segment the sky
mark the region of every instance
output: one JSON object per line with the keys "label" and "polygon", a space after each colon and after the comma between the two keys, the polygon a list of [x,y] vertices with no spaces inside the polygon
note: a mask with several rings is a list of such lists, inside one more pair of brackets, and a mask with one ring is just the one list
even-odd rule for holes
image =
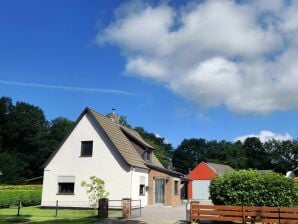
{"label": "sky", "polygon": [[273,0],[251,1],[154,1],[40,0],[17,1],[13,0],[0,0],[0,96],[10,96],[14,102],[21,101],[40,106],[49,121],[60,116],[75,120],[86,106],[106,115],[114,107],[118,114],[124,115],[132,126],[140,126],[151,132],[163,137],[176,147],[184,138],[204,138],[210,140],[242,140],[249,136],[258,136],[263,141],[274,138],[282,140],[297,138],[298,100],[298,12],[298,2]]}

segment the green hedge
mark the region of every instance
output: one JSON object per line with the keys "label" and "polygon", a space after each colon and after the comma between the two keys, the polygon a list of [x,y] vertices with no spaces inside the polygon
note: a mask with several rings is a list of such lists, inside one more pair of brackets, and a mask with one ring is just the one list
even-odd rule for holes
{"label": "green hedge", "polygon": [[259,206],[275,206],[290,207],[298,205],[298,183],[277,173],[272,173],[260,174],[253,170],[242,170],[214,179],[210,185],[210,195],[214,204],[219,205],[236,205]]}
{"label": "green hedge", "polygon": [[5,185],[1,186],[0,184],[0,190],[42,190],[42,185]]}
{"label": "green hedge", "polygon": [[40,189],[36,190],[0,190],[0,208],[5,208],[19,204],[18,203],[20,199],[21,201],[23,206],[40,205],[41,199],[41,194],[42,190]]}

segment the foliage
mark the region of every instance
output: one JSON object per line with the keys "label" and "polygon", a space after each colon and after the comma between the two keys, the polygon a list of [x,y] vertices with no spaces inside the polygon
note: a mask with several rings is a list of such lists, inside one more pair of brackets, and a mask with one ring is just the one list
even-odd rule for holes
{"label": "foliage", "polygon": [[243,143],[239,141],[235,142],[219,141],[212,140],[208,141],[204,139],[184,139],[174,152],[173,155],[173,165],[179,171],[186,174],[202,161],[208,162],[212,162],[229,165],[235,169],[257,169],[261,170],[270,169],[284,174],[288,171],[298,167],[298,140],[288,141],[278,141],[274,140],[263,143],[257,138],[252,137],[246,139]]}
{"label": "foliage", "polygon": [[275,206],[290,207],[298,204],[298,183],[277,173],[269,173],[261,174],[253,170],[241,170],[217,178],[211,181],[210,188],[210,193],[213,203],[217,205],[236,205],[259,206]]}
{"label": "foliage", "polygon": [[97,204],[99,199],[108,197],[109,193],[105,191],[105,182],[101,179],[95,176],[92,176],[88,179],[90,179],[90,183],[85,182],[87,181],[82,181],[81,184],[81,186],[86,188],[86,190],[90,204],[93,208],[96,208]]}
{"label": "foliage", "polygon": [[41,201],[41,189],[33,190],[12,190],[8,189],[2,190],[1,188],[0,193],[0,208],[4,208],[9,207],[13,205],[18,205],[20,199],[21,203],[22,201],[22,206],[39,205]]}
{"label": "foliage", "polygon": [[0,171],[4,174],[0,176],[0,183],[9,183],[11,184],[22,183],[27,179],[43,175],[42,174],[42,165],[49,156],[56,148],[58,144],[67,133],[73,125],[73,122],[63,118],[58,118],[51,122],[48,122],[45,117],[44,113],[40,108],[33,105],[22,102],[18,102],[14,105],[11,98],[3,97],[0,100]]}
{"label": "foliage", "polygon": [[195,167],[202,161],[219,163],[229,165],[234,168],[246,168],[246,155],[243,149],[241,142],[232,143],[225,141],[208,141],[202,138],[198,139],[193,138],[191,139],[184,139],[174,152],[173,155],[173,164],[177,171],[187,174],[191,170]]}
{"label": "foliage", "polygon": [[1,187],[0,185],[0,190],[42,190],[42,185],[2,185]]}

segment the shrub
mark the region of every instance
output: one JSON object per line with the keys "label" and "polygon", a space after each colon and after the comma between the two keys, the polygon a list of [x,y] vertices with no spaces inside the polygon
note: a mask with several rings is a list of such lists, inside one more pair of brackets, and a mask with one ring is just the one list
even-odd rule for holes
{"label": "shrub", "polygon": [[217,205],[235,205],[258,206],[274,206],[291,207],[298,204],[298,183],[277,173],[272,173],[260,174],[253,170],[242,170],[240,171],[234,172],[212,180],[210,187],[210,193],[213,203]]}
{"label": "shrub", "polygon": [[40,190],[42,189],[42,185],[3,185],[1,186],[0,184],[0,190]]}
{"label": "shrub", "polygon": [[15,187],[18,189],[13,189],[13,187],[9,186],[4,186],[9,188],[2,189],[2,186],[0,189],[0,208],[5,208],[9,207],[13,205],[17,205],[19,203],[19,199],[21,201],[23,206],[38,205],[40,204],[41,198],[41,188],[33,187],[31,188],[26,185],[22,186]]}

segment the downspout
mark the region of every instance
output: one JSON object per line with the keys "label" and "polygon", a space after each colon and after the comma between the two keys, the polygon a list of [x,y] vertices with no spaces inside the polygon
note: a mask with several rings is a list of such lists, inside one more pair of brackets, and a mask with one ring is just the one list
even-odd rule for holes
{"label": "downspout", "polygon": [[132,179],[134,178],[132,178],[134,167],[131,167],[130,170],[130,194],[129,198],[133,199],[132,198]]}

